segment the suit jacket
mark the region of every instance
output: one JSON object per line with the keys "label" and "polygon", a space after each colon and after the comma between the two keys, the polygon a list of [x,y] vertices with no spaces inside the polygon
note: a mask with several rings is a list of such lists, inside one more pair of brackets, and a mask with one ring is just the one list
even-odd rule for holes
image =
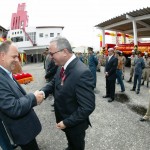
{"label": "suit jacket", "polygon": [[45,92],[46,97],[51,93],[54,91],[54,105],[55,109],[56,121],[57,123],[61,121],[63,121],[67,128],[65,130],[71,129],[75,128],[75,131],[83,130],[87,128],[89,123],[89,116],[93,111],[95,108],[95,96],[93,91],[94,89],[94,80],[92,75],[88,67],[77,58],[75,58],[67,67],[65,71],[66,78],[65,79],[62,86],[61,83],[60,72],[60,68],[58,68],[58,70],[53,80],[47,84],[44,88],[40,89]]}
{"label": "suit jacket", "polygon": [[105,70],[105,72],[108,72],[108,77],[107,75],[108,80],[115,80],[116,78],[116,71],[118,63],[118,59],[114,56],[113,55],[109,61],[108,62],[108,58],[106,61]]}
{"label": "suit jacket", "polygon": [[34,95],[34,94],[31,93],[27,94],[26,93],[23,88],[19,85],[15,79],[14,78],[14,82],[4,70],[0,68],[0,116],[11,135],[14,142],[19,145],[24,145],[28,143],[36,137],[41,130],[41,125],[38,118],[35,113],[33,109],[33,107],[37,105],[36,99]]}

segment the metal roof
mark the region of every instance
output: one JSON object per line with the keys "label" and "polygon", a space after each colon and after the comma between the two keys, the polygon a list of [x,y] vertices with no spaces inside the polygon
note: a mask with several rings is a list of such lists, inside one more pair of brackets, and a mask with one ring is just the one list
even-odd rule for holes
{"label": "metal roof", "polygon": [[3,27],[0,25],[0,30],[3,31],[9,31]]}
{"label": "metal roof", "polygon": [[62,28],[63,31],[64,26],[38,26],[35,28]]}
{"label": "metal roof", "polygon": [[132,21],[133,19],[136,20],[137,30],[137,36],[140,37],[150,37],[150,7],[146,7],[148,8],[145,8],[137,10],[127,13],[121,15],[106,21],[94,26],[105,30],[110,30],[120,32],[127,34],[129,34],[133,35],[133,26]]}

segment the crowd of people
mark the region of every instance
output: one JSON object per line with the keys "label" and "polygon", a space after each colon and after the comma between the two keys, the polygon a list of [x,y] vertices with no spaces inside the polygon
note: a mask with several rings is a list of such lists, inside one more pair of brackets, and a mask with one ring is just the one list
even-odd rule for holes
{"label": "crowd of people", "polygon": [[[95,110],[95,95],[94,91],[97,81],[96,72],[101,72],[101,65],[105,66],[105,70],[104,73],[106,81],[106,94],[102,98],[109,98],[107,102],[113,102],[115,99],[115,87],[116,83],[120,84],[120,92],[125,92],[124,78],[125,74],[125,66],[126,60],[121,51],[110,48],[108,50],[108,56],[103,53],[98,52],[95,54],[92,47],[88,47],[88,54],[74,53],[68,40],[63,37],[57,37],[51,40],[49,47],[44,53],[44,62],[46,85],[33,93],[29,93],[27,94],[17,81],[13,78],[12,73],[15,68],[15,66],[18,62],[18,50],[15,44],[10,41],[6,41],[0,45],[0,122],[0,145],[3,150],[12,150],[15,146],[20,146],[22,150],[40,150],[35,137],[40,133],[42,126],[38,117],[34,111],[33,107],[39,105],[51,94],[54,98],[54,108],[56,120],[56,127],[64,132],[69,146],[64,150],[85,150],[85,142],[86,130],[91,124],[89,118],[90,114]],[[132,50],[131,61],[130,78],[128,82],[131,82],[134,76],[133,88],[130,91],[136,91],[136,95],[140,93],[141,80],[143,76],[142,84],[144,85],[144,81],[147,81],[147,87],[149,86],[150,64],[150,60],[146,52],[143,58],[140,52],[136,53]],[[145,121],[150,118],[150,107],[144,117],[139,120]]]}

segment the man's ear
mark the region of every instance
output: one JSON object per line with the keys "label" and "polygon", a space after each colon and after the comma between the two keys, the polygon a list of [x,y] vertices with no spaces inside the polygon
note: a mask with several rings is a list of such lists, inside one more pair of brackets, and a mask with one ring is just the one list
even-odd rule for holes
{"label": "man's ear", "polygon": [[65,48],[64,51],[66,53],[69,51]]}
{"label": "man's ear", "polygon": [[68,53],[68,50],[66,48],[63,50],[65,55],[69,54]]}
{"label": "man's ear", "polygon": [[5,53],[4,52],[0,52],[0,59],[3,60],[4,60]]}

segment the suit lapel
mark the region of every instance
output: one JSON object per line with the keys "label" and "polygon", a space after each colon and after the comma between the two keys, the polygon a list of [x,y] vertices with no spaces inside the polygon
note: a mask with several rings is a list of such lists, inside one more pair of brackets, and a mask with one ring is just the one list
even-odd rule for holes
{"label": "suit lapel", "polygon": [[[1,68],[0,67],[0,72],[6,79],[7,77],[8,82],[10,85],[10,87],[11,85],[14,90],[14,86],[15,87],[20,90],[23,94],[26,94],[25,90],[19,85],[21,84],[18,84],[18,83],[15,78],[13,82],[13,78],[12,80],[7,73]],[[15,82],[16,82],[16,83],[15,84]]]}
{"label": "suit lapel", "polygon": [[21,87],[21,85],[17,82],[15,78],[12,79],[15,81],[12,81],[17,83],[15,83],[18,89],[24,94],[26,94],[25,90]]}
{"label": "suit lapel", "polygon": [[[71,70],[72,70],[74,66],[77,62],[79,59],[77,57],[71,62],[70,62],[65,71],[66,78],[67,80],[67,78],[71,72]],[[60,73],[61,67],[59,67],[56,78],[56,83],[55,81],[56,86],[60,85],[61,83]],[[64,82],[65,82],[65,81],[64,80]]]}
{"label": "suit lapel", "polygon": [[112,56],[108,62],[109,63],[111,63],[112,59],[113,61],[114,56]]}
{"label": "suit lapel", "polygon": [[65,71],[65,74],[68,75],[75,65],[79,60],[77,57],[71,62],[70,63],[67,67]]}

